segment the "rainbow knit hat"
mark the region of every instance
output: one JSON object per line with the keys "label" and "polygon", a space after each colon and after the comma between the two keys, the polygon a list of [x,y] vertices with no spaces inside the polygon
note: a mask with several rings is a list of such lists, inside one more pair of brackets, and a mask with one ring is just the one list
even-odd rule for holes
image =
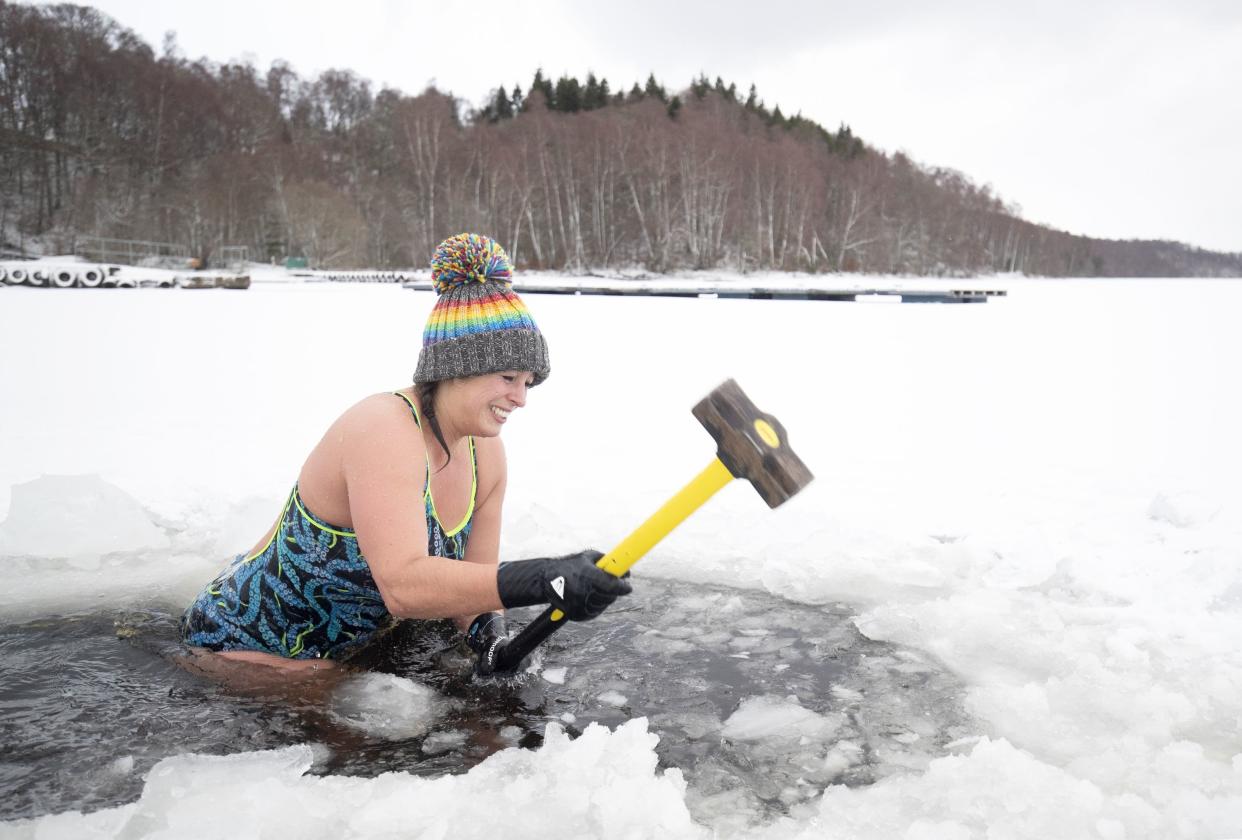
{"label": "rainbow knit hat", "polygon": [[532,371],[536,386],[551,373],[547,344],[522,300],[512,290],[512,266],[508,256],[498,243],[486,236],[464,233],[446,239],[438,246],[431,262],[433,284],[439,297],[424,327],[423,343],[414,377],[415,384],[506,370]]}

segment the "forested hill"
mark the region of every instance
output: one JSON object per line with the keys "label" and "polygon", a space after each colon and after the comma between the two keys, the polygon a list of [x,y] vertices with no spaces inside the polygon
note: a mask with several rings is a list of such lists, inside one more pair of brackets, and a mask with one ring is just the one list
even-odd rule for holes
{"label": "forested hill", "polygon": [[17,5],[0,1],[0,231],[9,250],[36,236],[56,250],[73,249],[75,237],[84,234],[177,243],[208,260],[225,245],[245,245],[255,260],[303,255],[319,267],[404,267],[424,264],[440,238],[467,229],[489,233],[504,243],[520,266],[570,269],[640,265],[654,271],[700,268],[960,274],[1016,271],[1034,275],[1137,276],[1242,275],[1242,256],[1212,253],[1174,243],[1094,240],[1028,223],[989,190],[962,174],[875,151],[843,125],[835,131],[764,105],[752,87],[744,94],[725,80],[696,79],[683,92],[669,93],[656,79],[614,92],[605,80],[535,77],[524,91],[507,80],[478,111],[433,88],[414,96],[390,89],[376,90],[349,71],[330,71],[306,81],[278,62],[265,72],[251,66],[190,61],[168,45],[159,54],[124,27],[89,7]]}

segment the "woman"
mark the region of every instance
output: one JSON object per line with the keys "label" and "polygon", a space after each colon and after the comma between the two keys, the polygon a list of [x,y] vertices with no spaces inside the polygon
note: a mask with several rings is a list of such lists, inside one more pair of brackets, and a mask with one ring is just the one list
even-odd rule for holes
{"label": "woman", "polygon": [[181,619],[185,642],[231,659],[293,667],[317,667],[359,651],[397,618],[455,618],[486,671],[505,636],[500,609],[550,603],[575,621],[594,618],[631,586],[594,566],[598,552],[498,564],[501,513],[506,483],[506,461],[499,435],[510,414],[525,405],[528,389],[542,382],[550,372],[547,344],[520,298],[511,289],[511,262],[498,244],[483,235],[461,234],[441,242],[432,261],[432,279],[439,297],[426,324],[413,387],[365,398],[335,421],[307,459],[279,520],[251,551],[238,557],[199,595]]}

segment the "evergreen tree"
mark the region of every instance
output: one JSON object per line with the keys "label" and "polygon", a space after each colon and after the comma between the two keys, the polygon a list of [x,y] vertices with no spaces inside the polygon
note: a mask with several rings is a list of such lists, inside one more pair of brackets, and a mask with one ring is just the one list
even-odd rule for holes
{"label": "evergreen tree", "polygon": [[537,70],[530,89],[532,94],[537,91],[542,93],[545,99],[546,105],[549,109],[555,109],[555,96],[553,86],[550,80],[543,78],[541,67]]}
{"label": "evergreen tree", "polygon": [[837,133],[829,135],[829,147],[834,153],[841,154],[847,154],[852,131],[843,121],[839,126]]}
{"label": "evergreen tree", "polygon": [[662,102],[668,103],[666,91],[656,80],[653,73],[650,73],[644,89],[644,95],[651,96],[658,98]]}
{"label": "evergreen tree", "polygon": [[691,84],[691,91],[696,98],[700,100],[704,99],[708,91],[711,90],[711,86],[705,74],[700,74],[700,76],[695,78]]}
{"label": "evergreen tree", "polygon": [[582,110],[591,110],[597,107],[596,103],[599,93],[598,82],[593,72],[588,72],[587,80],[582,91]]}
{"label": "evergreen tree", "polygon": [[606,79],[601,86],[593,72],[588,73],[586,84],[582,94],[582,110],[592,110],[602,107],[607,104],[608,95]]}
{"label": "evergreen tree", "polygon": [[644,93],[636,81],[629,93],[629,101],[634,102],[641,101],[644,97]]}
{"label": "evergreen tree", "polygon": [[582,88],[576,77],[563,76],[556,82],[555,95],[555,110],[567,113],[575,113],[582,109]]}
{"label": "evergreen tree", "polygon": [[520,85],[515,85],[512,91],[510,100],[511,104],[511,108],[515,114],[525,110],[524,101],[524,96]]}
{"label": "evergreen tree", "polygon": [[670,119],[676,119],[682,107],[682,103],[679,96],[674,96],[668,104],[666,111]]}
{"label": "evergreen tree", "polygon": [[511,119],[514,115],[511,101],[502,84],[493,91],[491,100],[484,110],[484,114],[488,122],[494,123],[502,120]]}
{"label": "evergreen tree", "polygon": [[820,129],[829,148],[833,153],[851,159],[863,154],[866,150],[865,145],[860,138],[854,136],[850,127],[842,122],[835,134]]}
{"label": "evergreen tree", "polygon": [[758,99],[756,86],[752,83],[750,87],[748,97],[745,103],[745,108],[749,110],[756,110],[762,106]]}

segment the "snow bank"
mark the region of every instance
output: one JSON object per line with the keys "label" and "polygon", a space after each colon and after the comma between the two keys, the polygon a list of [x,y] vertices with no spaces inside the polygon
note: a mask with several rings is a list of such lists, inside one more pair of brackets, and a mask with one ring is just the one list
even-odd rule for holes
{"label": "snow bank", "polygon": [[684,784],[677,769],[656,772],[655,736],[647,731],[645,719],[635,719],[611,731],[593,724],[572,741],[557,724],[549,724],[543,746],[536,751],[509,749],[495,754],[465,774],[430,780],[393,772],[374,779],[309,776],[315,753],[307,746],[224,757],[193,755],[167,759],[154,766],[139,802],[87,815],[74,813],[6,826],[3,833],[12,838],[74,837],[83,839],[136,837],[187,840],[235,835],[311,838],[480,837],[544,840],[553,826],[557,836],[607,839],[645,837],[706,838],[709,833],[693,824],[683,802]]}
{"label": "snow bank", "polygon": [[[1139,836],[1170,836],[1159,831],[1168,824],[1147,804],[1131,796],[1109,797],[1093,784],[1042,763],[1003,741],[983,741],[967,756],[954,756],[934,761],[923,776],[894,779],[886,784],[863,789],[831,788],[825,794],[814,817],[786,837],[804,839],[828,836],[845,840],[900,837],[912,840],[967,840],[971,838],[1040,837],[1062,840],[1115,840]],[[1221,825],[1219,820],[1196,821],[1189,836],[1211,837],[1209,825]]]}

